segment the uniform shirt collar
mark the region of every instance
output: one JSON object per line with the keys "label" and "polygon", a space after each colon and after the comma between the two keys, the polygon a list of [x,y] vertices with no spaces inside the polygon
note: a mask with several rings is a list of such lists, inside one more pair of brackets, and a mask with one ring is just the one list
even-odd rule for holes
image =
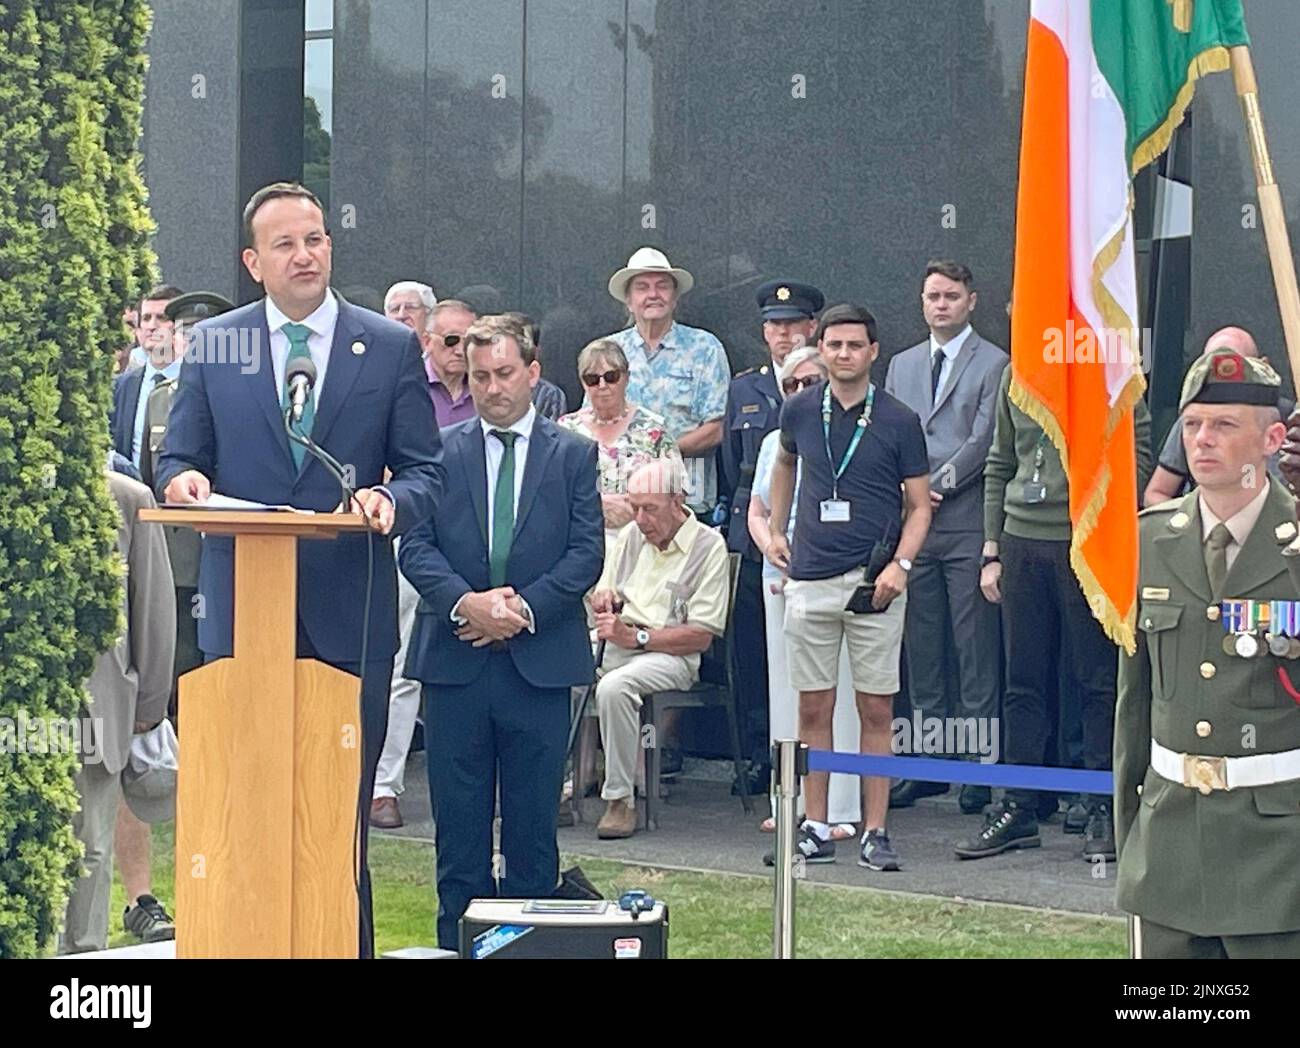
{"label": "uniform shirt collar", "polygon": [[[525,442],[529,441],[537,416],[536,408],[531,404],[526,414],[506,429],[522,437]],[[486,439],[495,430],[503,428],[492,424],[480,417],[481,428]]]}
{"label": "uniform shirt collar", "polygon": [[1236,545],[1240,547],[1244,545],[1260,516],[1269,492],[1271,481],[1266,478],[1266,482],[1257,495],[1245,506],[1230,518],[1221,521],[1210,509],[1206,503],[1203,494],[1198,494],[1202,525],[1202,543],[1207,542],[1210,533],[1217,524],[1222,523],[1228,528]]}
{"label": "uniform shirt collar", "polygon": [[[300,322],[309,328],[314,335],[328,335],[332,330],[338,315],[338,303],[331,289],[327,288],[323,302],[310,314]],[[291,321],[276,304],[268,294],[265,299],[268,328],[271,332],[278,331]]]}
{"label": "uniform shirt collar", "polygon": [[935,350],[941,348],[945,356],[950,360],[954,360],[972,332],[972,325],[968,323],[961,332],[951,339],[942,348],[938,344],[932,332],[930,339],[930,354],[932,359]]}

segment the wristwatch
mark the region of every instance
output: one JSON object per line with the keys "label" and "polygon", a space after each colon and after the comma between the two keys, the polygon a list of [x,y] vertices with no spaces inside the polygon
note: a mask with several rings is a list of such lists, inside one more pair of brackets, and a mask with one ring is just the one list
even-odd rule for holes
{"label": "wristwatch", "polygon": [[993,555],[983,555],[981,559],[981,567],[985,567],[991,564],[997,563],[1000,564],[1000,556],[995,554]]}
{"label": "wristwatch", "polygon": [[905,573],[910,573],[913,567],[913,563],[911,560],[904,558],[897,558],[896,562]]}
{"label": "wristwatch", "polygon": [[650,633],[645,629],[637,629],[635,633],[636,646],[638,650],[645,651],[650,639]]}

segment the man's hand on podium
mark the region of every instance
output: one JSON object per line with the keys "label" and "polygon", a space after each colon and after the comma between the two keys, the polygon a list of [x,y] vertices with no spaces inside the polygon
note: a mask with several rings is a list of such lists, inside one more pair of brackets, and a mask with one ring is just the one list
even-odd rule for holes
{"label": "man's hand on podium", "polygon": [[457,630],[458,638],[472,643],[474,647],[482,647],[498,640],[510,639],[529,626],[522,612],[522,602],[511,586],[506,586],[487,591],[467,594],[460,601],[456,609],[456,614],[466,620],[466,624]]}
{"label": "man's hand on podium", "polygon": [[392,500],[377,489],[363,488],[354,492],[353,501],[359,505],[369,517],[372,529],[384,535],[389,534],[394,526],[395,512]]}
{"label": "man's hand on podium", "polygon": [[166,503],[181,504],[200,503],[206,501],[211,493],[211,483],[205,475],[196,470],[186,470],[175,476],[169,483],[164,492],[164,499]]}

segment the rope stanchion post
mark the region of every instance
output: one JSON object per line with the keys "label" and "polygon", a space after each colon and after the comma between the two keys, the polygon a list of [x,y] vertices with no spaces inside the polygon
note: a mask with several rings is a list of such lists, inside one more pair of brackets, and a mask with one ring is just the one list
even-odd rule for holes
{"label": "rope stanchion post", "polygon": [[773,959],[793,959],[795,933],[795,838],[798,826],[797,803],[801,787],[801,779],[808,771],[808,747],[795,740],[779,740],[774,744],[772,757],[773,789],[776,804],[775,879]]}

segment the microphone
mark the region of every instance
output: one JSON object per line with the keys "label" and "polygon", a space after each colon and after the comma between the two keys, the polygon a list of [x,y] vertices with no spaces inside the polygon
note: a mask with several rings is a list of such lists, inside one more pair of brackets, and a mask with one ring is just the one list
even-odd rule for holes
{"label": "microphone", "polygon": [[317,370],[310,358],[303,357],[290,362],[286,370],[286,381],[289,393],[292,422],[301,422],[306,404],[317,379]]}

